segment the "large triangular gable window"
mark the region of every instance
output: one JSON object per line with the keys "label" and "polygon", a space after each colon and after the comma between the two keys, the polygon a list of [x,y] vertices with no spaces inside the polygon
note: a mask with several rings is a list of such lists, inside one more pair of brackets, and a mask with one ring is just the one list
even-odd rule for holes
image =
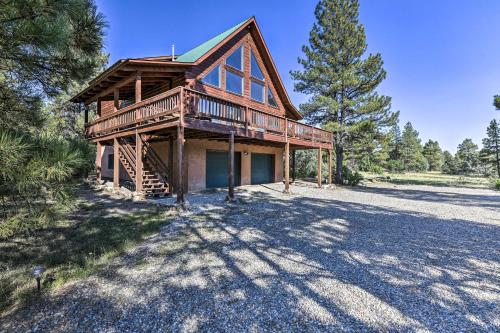
{"label": "large triangular gable window", "polygon": [[262,71],[252,50],[251,53],[251,76],[256,79],[263,81],[264,80],[264,76]]}
{"label": "large triangular gable window", "polygon": [[202,82],[218,87],[220,87],[220,65],[218,65],[207,74],[202,78]]}
{"label": "large triangular gable window", "polygon": [[227,57],[226,61],[226,65],[228,65],[240,71],[243,71],[243,50],[242,52],[243,47],[241,45],[239,48],[235,50],[232,54]]}

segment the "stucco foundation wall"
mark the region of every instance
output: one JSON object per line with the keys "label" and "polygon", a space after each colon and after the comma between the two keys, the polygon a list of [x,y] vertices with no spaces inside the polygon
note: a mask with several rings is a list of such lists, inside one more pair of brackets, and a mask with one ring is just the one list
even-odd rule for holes
{"label": "stucco foundation wall", "polygon": [[[103,178],[107,178],[112,179],[113,177],[113,170],[112,168],[108,168],[108,159],[110,154],[113,154],[113,147],[111,146],[104,146],[102,150],[101,163],[101,177]],[[120,167],[119,176],[121,180],[131,180],[123,166],[120,161]]]}
{"label": "stucco foundation wall", "polygon": [[[191,139],[186,142],[185,148],[187,160],[187,167],[188,189],[190,191],[200,190],[206,188],[206,150],[224,151],[228,151],[228,143],[217,141]],[[235,152],[241,152],[241,185],[249,185],[251,182],[251,153],[263,153],[275,155],[275,182],[280,182],[283,178],[283,155],[284,149],[266,146],[242,144],[237,143],[235,146]]]}

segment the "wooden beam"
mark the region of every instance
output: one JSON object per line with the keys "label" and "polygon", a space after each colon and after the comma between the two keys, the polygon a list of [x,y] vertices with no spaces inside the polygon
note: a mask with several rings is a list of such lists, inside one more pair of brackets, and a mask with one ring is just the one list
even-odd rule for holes
{"label": "wooden beam", "polygon": [[96,159],[95,163],[96,173],[96,179],[99,183],[101,180],[101,175],[102,169],[101,165],[102,159],[102,146],[101,142],[97,142],[96,145]]}
{"label": "wooden beam", "polygon": [[143,182],[143,144],[142,140],[141,135],[140,133],[136,132],[136,192],[141,193],[143,193],[143,186],[142,188]]}
{"label": "wooden beam", "polygon": [[113,184],[115,189],[118,189],[119,187],[119,164],[120,166],[119,157],[119,143],[117,138],[115,138],[114,141],[114,160],[113,179]]}
{"label": "wooden beam", "polygon": [[284,151],[285,157],[285,188],[284,192],[287,193],[289,193],[289,177],[290,165],[289,161],[290,149],[290,144],[287,140],[287,142],[285,145],[285,153]]}
{"label": "wooden beam", "polygon": [[322,148],[320,147],[318,148],[317,169],[318,167],[317,174],[317,179],[318,187],[320,187],[321,189],[322,179],[322,173],[321,175],[322,169]]}
{"label": "wooden beam", "polygon": [[234,148],[234,132],[231,132],[229,136],[228,163],[228,194],[226,198],[226,200],[230,201],[234,200],[234,155],[235,157]]}
{"label": "wooden beam", "polygon": [[131,83],[135,80],[136,76],[135,73],[134,73],[125,78],[118,82],[118,83],[114,84],[103,91],[93,96],[86,100],[85,99],[85,104],[89,104],[94,101],[98,98],[106,96],[112,94],[115,88],[119,88],[123,86]]}
{"label": "wooden beam", "polygon": [[173,153],[174,147],[174,141],[173,137],[169,137],[168,157],[168,174],[169,192],[169,196],[173,195],[174,187],[174,181],[173,183],[174,175],[173,171],[174,163],[174,157]]}
{"label": "wooden beam", "polygon": [[328,184],[331,185],[332,183],[332,149],[328,149],[328,153],[329,157],[328,166],[329,170],[328,175],[329,173]]}
{"label": "wooden beam", "polygon": [[114,100],[114,112],[117,112],[119,109],[119,90],[118,88],[114,88],[113,92]]}
{"label": "wooden beam", "polygon": [[142,73],[140,72],[138,72],[136,76],[135,85],[135,103],[137,103],[141,101],[142,99]]}
{"label": "wooden beam", "polygon": [[296,149],[292,150],[292,181],[295,182],[296,176]]}
{"label": "wooden beam", "polygon": [[101,117],[102,103],[102,99],[99,97],[96,102],[97,106],[97,116],[98,118]]}

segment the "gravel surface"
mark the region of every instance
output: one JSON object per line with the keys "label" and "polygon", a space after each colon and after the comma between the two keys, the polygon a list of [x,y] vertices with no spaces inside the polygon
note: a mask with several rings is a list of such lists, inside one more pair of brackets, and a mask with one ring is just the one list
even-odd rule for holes
{"label": "gravel surface", "polygon": [[224,202],[225,192],[213,192],[188,196],[189,209],[147,241],[96,275],[81,281],[73,282],[52,292],[30,306],[5,315],[0,320],[0,331],[10,332],[35,331],[58,331],[139,332],[143,331],[218,332],[222,331],[237,332],[374,331],[499,332],[500,325],[500,193],[487,190],[440,187],[378,185],[349,189],[316,189],[311,184],[298,183],[289,195],[282,194],[283,184],[238,188],[239,201],[232,203]]}

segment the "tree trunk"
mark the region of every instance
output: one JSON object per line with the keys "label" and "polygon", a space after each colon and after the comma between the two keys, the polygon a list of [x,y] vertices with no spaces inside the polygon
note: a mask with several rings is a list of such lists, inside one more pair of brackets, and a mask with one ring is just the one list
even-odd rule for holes
{"label": "tree trunk", "polygon": [[336,166],[335,183],[339,185],[343,184],[343,176],[342,172],[343,158],[343,147],[340,145],[336,144],[335,146],[336,160]]}
{"label": "tree trunk", "polygon": [[496,153],[496,157],[497,171],[498,176],[500,179],[500,163],[499,148],[497,147]]}

